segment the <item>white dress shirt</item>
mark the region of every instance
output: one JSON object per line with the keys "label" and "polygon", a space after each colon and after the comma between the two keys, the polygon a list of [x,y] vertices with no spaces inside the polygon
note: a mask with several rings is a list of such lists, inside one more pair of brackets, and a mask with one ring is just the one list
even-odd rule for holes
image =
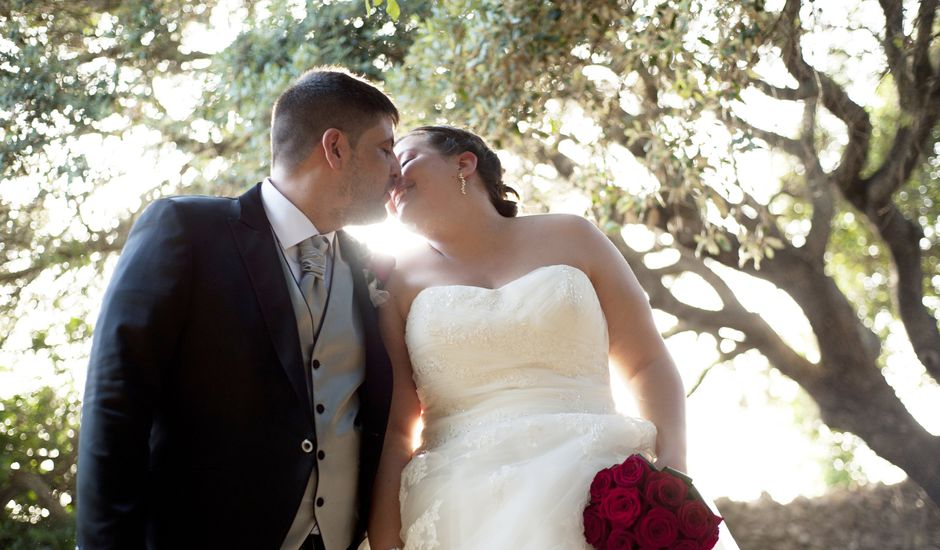
{"label": "white dress shirt", "polygon": [[[278,242],[291,270],[295,280],[299,283],[302,274],[299,258],[299,243],[308,238],[320,234],[310,219],[275,187],[269,177],[263,181],[261,188],[261,195],[263,207]],[[324,234],[330,244],[330,254],[335,248],[334,243],[335,231]],[[326,279],[328,285],[328,273]]]}

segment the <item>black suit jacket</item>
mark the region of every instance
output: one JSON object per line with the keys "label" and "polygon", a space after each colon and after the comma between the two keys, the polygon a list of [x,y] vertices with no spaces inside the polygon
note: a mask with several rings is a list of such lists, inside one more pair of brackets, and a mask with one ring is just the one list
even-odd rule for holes
{"label": "black suit jacket", "polygon": [[[77,506],[79,546],[86,549],[187,548],[278,548],[289,529],[316,460],[316,452],[304,452],[301,443],[316,440],[295,318],[274,238],[262,206],[259,184],[237,199],[190,197],[163,198],[149,206],[131,231],[106,294],[94,336],[83,406],[79,448]],[[366,335],[366,379],[360,391],[359,423],[362,433],[357,542],[363,534],[391,399],[391,368],[380,339],[359,254],[348,254],[354,277],[355,297]],[[344,251],[362,249],[345,234],[337,233]]]}

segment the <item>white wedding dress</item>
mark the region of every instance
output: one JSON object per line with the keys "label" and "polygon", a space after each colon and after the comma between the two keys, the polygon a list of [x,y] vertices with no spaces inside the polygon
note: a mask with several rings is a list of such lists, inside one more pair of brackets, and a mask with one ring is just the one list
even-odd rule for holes
{"label": "white wedding dress", "polygon": [[401,475],[402,536],[407,550],[509,550],[590,549],[583,537],[582,514],[594,474],[601,469],[620,462],[632,453],[652,454],[657,430],[649,421],[616,414],[609,381],[607,324],[592,284],[582,271],[566,265],[551,265],[537,269],[497,289],[452,285],[425,288],[414,300],[406,323],[406,339],[418,392],[424,410],[422,444]]}

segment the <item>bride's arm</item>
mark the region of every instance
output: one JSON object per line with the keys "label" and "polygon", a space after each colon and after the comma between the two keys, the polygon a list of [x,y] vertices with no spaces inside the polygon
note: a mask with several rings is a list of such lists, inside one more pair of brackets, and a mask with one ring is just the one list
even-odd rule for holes
{"label": "bride's arm", "polygon": [[385,550],[403,546],[400,536],[401,524],[399,490],[402,470],[412,456],[412,433],[420,414],[420,406],[412,376],[410,361],[404,339],[405,324],[401,306],[401,280],[397,274],[393,274],[387,286],[392,298],[379,308],[379,321],[382,338],[393,366],[393,394],[386,435],[374,487],[372,505],[368,527],[368,538],[372,550]]}
{"label": "bride's arm", "polygon": [[634,274],[616,247],[588,220],[579,219],[574,223],[579,226],[574,231],[580,234],[577,247],[588,267],[589,273],[607,320],[610,339],[609,353],[612,365],[628,383],[635,399],[641,416],[651,421],[657,428],[657,466],[667,466],[686,472],[686,441],[685,394],[679,373],[654,323],[648,299]]}

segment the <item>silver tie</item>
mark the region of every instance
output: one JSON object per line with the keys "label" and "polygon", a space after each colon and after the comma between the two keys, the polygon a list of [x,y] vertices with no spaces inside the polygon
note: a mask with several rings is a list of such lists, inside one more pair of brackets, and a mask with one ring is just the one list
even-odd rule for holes
{"label": "silver tie", "polygon": [[320,323],[326,303],[328,291],[326,281],[326,275],[328,262],[329,242],[327,238],[321,235],[316,235],[299,243],[301,271],[300,288],[309,309],[313,325],[314,338],[319,331]]}

